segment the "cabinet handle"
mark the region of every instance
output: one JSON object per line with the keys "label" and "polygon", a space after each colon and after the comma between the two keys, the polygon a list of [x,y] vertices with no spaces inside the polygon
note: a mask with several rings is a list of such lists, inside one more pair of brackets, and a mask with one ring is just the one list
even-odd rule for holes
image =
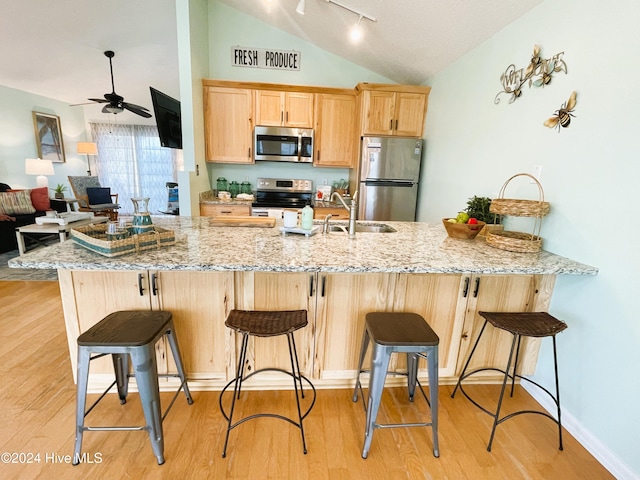
{"label": "cabinet handle", "polygon": [[320,161],[320,152],[318,149],[317,154],[317,161]]}
{"label": "cabinet handle", "polygon": [[474,291],[473,293],[473,297],[476,298],[478,293],[480,282],[480,277],[477,277],[475,283]]}
{"label": "cabinet handle", "polygon": [[140,296],[144,296],[143,279],[143,275],[144,274],[140,273],[138,275],[138,280],[139,294]]}
{"label": "cabinet handle", "polygon": [[158,274],[154,273],[152,275],[152,292],[155,297],[157,294],[158,289],[157,288],[157,275]]}
{"label": "cabinet handle", "polygon": [[314,276],[312,275],[310,275],[309,296],[310,297],[314,296],[313,295],[314,287]]}
{"label": "cabinet handle", "polygon": [[463,291],[463,298],[466,298],[468,293],[469,283],[470,280],[469,277],[466,277]]}
{"label": "cabinet handle", "polygon": [[251,156],[251,149],[249,146],[248,151],[248,157],[250,160]]}
{"label": "cabinet handle", "polygon": [[285,117],[285,122],[288,123],[288,112],[287,110]]}
{"label": "cabinet handle", "polygon": [[390,130],[393,130],[393,119],[391,119],[390,122]]}
{"label": "cabinet handle", "polygon": [[283,123],[284,116],[284,112],[282,110],[281,112],[281,123]]}
{"label": "cabinet handle", "polygon": [[325,296],[325,292],[326,276],[323,275],[322,280],[321,293],[321,297],[323,297]]}

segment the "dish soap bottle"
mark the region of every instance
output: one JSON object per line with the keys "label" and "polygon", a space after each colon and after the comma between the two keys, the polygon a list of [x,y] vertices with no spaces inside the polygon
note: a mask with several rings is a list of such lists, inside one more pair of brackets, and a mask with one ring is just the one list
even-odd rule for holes
{"label": "dish soap bottle", "polygon": [[313,214],[314,216],[313,208],[308,204],[301,210],[301,228],[304,230],[311,230],[313,227]]}

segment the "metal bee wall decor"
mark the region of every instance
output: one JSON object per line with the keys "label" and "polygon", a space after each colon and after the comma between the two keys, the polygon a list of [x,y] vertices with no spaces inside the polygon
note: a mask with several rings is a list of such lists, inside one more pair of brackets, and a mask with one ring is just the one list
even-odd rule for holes
{"label": "metal bee wall decor", "polygon": [[531,60],[526,68],[516,69],[514,64],[509,65],[505,71],[500,77],[503,88],[494,98],[494,104],[500,103],[500,94],[509,94],[508,103],[512,103],[522,95],[522,89],[524,85],[528,83],[528,86],[543,87],[551,82],[552,76],[554,73],[563,71],[567,74],[567,66],[565,62],[562,58],[563,52],[559,52],[550,58],[544,59],[540,57],[540,47],[535,44]]}
{"label": "metal bee wall decor", "polygon": [[577,95],[575,91],[573,91],[570,96],[567,102],[563,103],[560,109],[557,110],[552,117],[551,117],[544,122],[544,125],[550,128],[557,127],[559,133],[561,127],[565,128],[569,127],[571,121],[571,117],[574,117],[573,113],[576,103],[576,99]]}

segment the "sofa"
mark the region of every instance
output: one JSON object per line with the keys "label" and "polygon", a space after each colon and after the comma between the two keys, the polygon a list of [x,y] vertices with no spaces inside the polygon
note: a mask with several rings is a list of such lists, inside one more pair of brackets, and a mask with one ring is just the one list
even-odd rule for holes
{"label": "sofa", "polygon": [[45,215],[47,210],[54,210],[60,213],[67,211],[67,203],[63,200],[49,199],[48,187],[41,187],[32,189],[18,190],[13,190],[8,184],[0,183],[0,213],[15,218],[15,221],[10,220],[6,221],[0,221],[0,253],[18,249],[15,228],[35,223],[36,217]]}

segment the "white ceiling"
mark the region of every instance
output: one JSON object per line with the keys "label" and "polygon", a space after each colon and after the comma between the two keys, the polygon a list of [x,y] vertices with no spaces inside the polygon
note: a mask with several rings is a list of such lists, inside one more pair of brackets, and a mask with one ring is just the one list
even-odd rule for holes
{"label": "white ceiling", "polygon": [[[113,62],[116,92],[128,102],[151,108],[148,86],[152,86],[174,97],[179,97],[175,0],[0,0],[0,84],[73,104],[86,102],[87,97],[100,97],[111,92],[108,59],[102,54],[106,49],[115,51]],[[362,19],[365,37],[357,46],[348,40],[348,29],[358,20],[358,16],[324,0],[306,0],[306,13],[303,17],[295,12],[298,0],[219,0],[224,3],[399,83],[421,84],[543,0],[339,0],[343,3],[377,19],[375,23]],[[92,105],[85,108],[89,120],[104,120],[100,105]],[[126,112],[118,115],[119,121],[140,120],[138,116]]]}

